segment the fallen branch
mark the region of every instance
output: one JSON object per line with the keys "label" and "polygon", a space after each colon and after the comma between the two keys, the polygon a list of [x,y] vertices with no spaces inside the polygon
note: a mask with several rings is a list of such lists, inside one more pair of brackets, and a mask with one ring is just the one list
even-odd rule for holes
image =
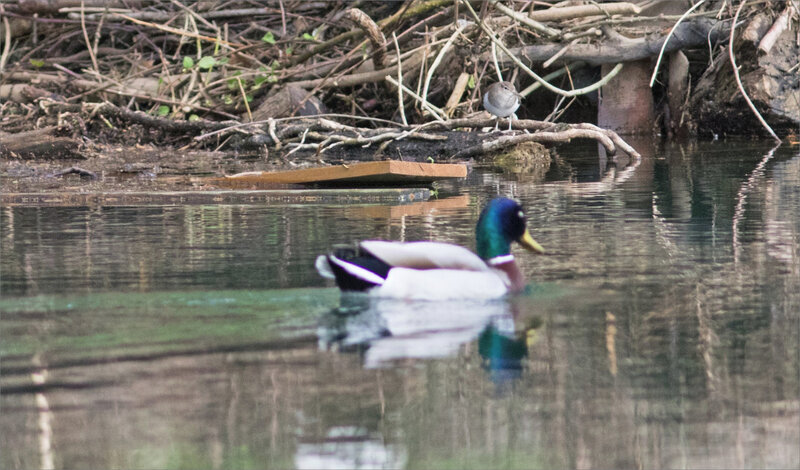
{"label": "fallen branch", "polygon": [[769,30],[763,37],[758,46],[758,50],[768,55],[777,40],[788,27],[790,19],[792,15],[794,7],[787,1],[787,6]]}
{"label": "fallen branch", "polygon": [[28,159],[42,158],[46,159],[69,158],[82,158],[79,152],[80,141],[73,138],[56,136],[59,130],[55,125],[44,128],[12,134],[0,133],[0,157],[6,158],[10,157]]}
{"label": "fallen branch", "polygon": [[362,29],[371,42],[374,53],[374,64],[379,67],[386,67],[386,60],[385,47],[386,39],[377,24],[366,14],[358,8],[350,8],[342,14]]}
{"label": "fallen branch", "polygon": [[[548,134],[557,134],[561,129],[587,131],[583,134],[573,136],[592,138],[604,142],[604,146],[609,149],[608,143],[610,142],[610,152],[614,153],[614,148],[618,148],[635,159],[641,158],[640,154],[614,131],[601,128],[595,125],[587,123],[567,124],[555,124],[550,122],[534,120],[522,120],[514,119],[513,124],[516,129],[522,130],[533,131],[535,135],[545,133],[542,142],[565,142],[569,140],[545,140],[553,138]],[[489,117],[454,119],[443,122],[433,122],[425,124],[421,128],[451,130],[462,128],[482,128],[494,126],[496,119]],[[505,119],[499,120],[500,126],[506,126],[509,122]]]}
{"label": "fallen branch", "polygon": [[[446,141],[447,137],[442,135],[401,132],[386,132],[366,137],[358,134],[354,136],[343,135],[339,134],[323,134],[318,132],[310,131],[305,136],[302,143],[293,143],[288,146],[296,148],[292,151],[299,149],[313,149],[319,155],[329,150],[342,145],[353,146],[367,147],[373,144],[407,138],[430,141]],[[310,138],[319,141],[317,144],[305,143],[305,140]]]}
{"label": "fallen branch", "polygon": [[[590,44],[574,44],[560,57],[556,63],[565,64],[576,61],[582,61],[592,65],[598,65],[634,61],[657,56],[667,38],[665,35],[657,38],[642,37],[621,43],[613,43],[605,42]],[[723,40],[728,31],[728,27],[722,22],[705,18],[699,18],[693,21],[681,23],[676,29],[663,51],[667,53],[680,49],[692,48],[709,42],[713,45]],[[530,63],[541,63],[549,59],[563,48],[563,44],[550,44],[532,45],[508,49],[513,55],[524,58]],[[506,54],[499,54],[500,65],[508,65],[514,60]],[[491,55],[487,52],[480,56],[480,61],[486,61],[491,60]]]}
{"label": "fallen branch", "polygon": [[49,91],[26,84],[12,84],[8,85],[0,85],[0,100],[4,100],[20,103],[32,102],[33,100],[52,95]]}
{"label": "fallen branch", "polygon": [[50,177],[62,177],[69,174],[79,174],[82,178],[97,179],[97,174],[91,171],[81,168],[74,166],[62,170],[48,175]]}
{"label": "fallen branch", "polygon": [[589,129],[569,128],[564,130],[546,131],[539,131],[529,134],[525,134],[510,136],[505,136],[494,140],[486,141],[458,152],[451,157],[453,159],[467,159],[494,152],[513,146],[527,142],[568,143],[574,138],[583,138],[594,139],[601,143],[609,154],[613,155],[616,149],[611,139],[603,133]]}
{"label": "fallen branch", "polygon": [[161,129],[169,132],[182,133],[194,133],[225,128],[231,125],[232,121],[219,121],[197,120],[193,121],[183,120],[175,120],[149,115],[140,111],[132,111],[118,107],[110,103],[94,103],[74,104],[45,100],[40,105],[45,109],[60,112],[81,112],[90,109],[92,114],[99,115],[109,118],[113,117],[131,123],[139,124],[148,127]]}
{"label": "fallen branch", "polygon": [[586,5],[562,7],[556,7],[540,10],[533,10],[528,16],[530,19],[543,22],[548,21],[556,21],[598,15],[609,16],[621,14],[632,14],[637,15],[641,12],[641,8],[634,4],[627,2],[620,2],[616,3],[595,3],[590,5]]}

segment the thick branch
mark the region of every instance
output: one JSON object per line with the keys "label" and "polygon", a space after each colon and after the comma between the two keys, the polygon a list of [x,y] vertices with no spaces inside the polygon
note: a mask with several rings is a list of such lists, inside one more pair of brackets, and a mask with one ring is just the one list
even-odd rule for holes
{"label": "thick branch", "polygon": [[[599,65],[613,63],[634,61],[656,56],[659,52],[666,38],[666,34],[655,38],[642,37],[619,43],[599,42],[595,44],[573,44],[561,56],[557,62],[563,64],[578,61],[583,61],[592,65]],[[719,21],[703,18],[699,18],[693,21],[683,23],[676,28],[665,49],[665,54],[676,50],[704,45],[710,40],[713,44],[725,39],[730,26]],[[563,49],[563,44],[552,43],[544,45],[534,45],[511,49],[511,52],[519,57],[526,58],[532,63],[545,62]],[[502,65],[508,65],[513,61],[505,54],[498,53],[498,58]],[[491,60],[490,53],[484,53],[481,57],[481,61]]]}

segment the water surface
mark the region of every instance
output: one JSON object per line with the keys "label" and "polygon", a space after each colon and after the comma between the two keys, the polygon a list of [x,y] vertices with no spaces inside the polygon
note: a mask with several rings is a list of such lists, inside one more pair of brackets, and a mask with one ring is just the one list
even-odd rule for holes
{"label": "water surface", "polygon": [[[466,181],[439,187],[439,200],[407,205],[235,205],[156,207],[4,207],[0,212],[1,362],[0,467],[13,468],[797,468],[800,455],[800,157],[796,148],[770,149],[756,142],[711,143],[661,146],[639,143],[645,157],[635,168],[601,159],[593,146],[563,146],[546,176],[474,171]],[[312,270],[315,256],[336,244],[367,238],[447,241],[473,247],[472,231],[481,206],[497,193],[521,199],[535,238],[550,252],[546,257],[519,252],[517,258],[532,283],[525,296],[490,302],[405,302],[343,297]]]}

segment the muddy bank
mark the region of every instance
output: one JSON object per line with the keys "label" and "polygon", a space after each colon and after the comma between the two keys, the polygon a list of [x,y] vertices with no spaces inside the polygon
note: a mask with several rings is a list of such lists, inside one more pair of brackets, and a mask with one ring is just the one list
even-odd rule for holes
{"label": "muddy bank", "polygon": [[[247,2],[208,3],[28,1],[18,0],[0,4],[0,177],[5,188],[42,188],[110,184],[121,187],[204,187],[201,178],[245,171],[273,170],[381,159],[491,162],[516,146],[534,144],[533,159],[552,144],[594,138],[609,154],[638,155],[624,140],[624,134],[715,137],[737,134],[776,135],[794,143],[800,122],[799,26],[797,1],[742,2],[733,7],[723,0],[607,2],[516,3],[421,0],[402,2],[276,2],[255,9]],[[501,79],[519,93],[513,133],[486,133],[496,123],[482,105],[487,88]],[[507,165],[523,171],[528,164],[517,158],[500,158]]]}

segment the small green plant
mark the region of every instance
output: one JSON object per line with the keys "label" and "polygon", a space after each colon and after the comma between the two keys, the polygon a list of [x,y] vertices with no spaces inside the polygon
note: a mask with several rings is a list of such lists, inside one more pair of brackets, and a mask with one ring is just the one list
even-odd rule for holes
{"label": "small green plant", "polygon": [[166,117],[170,112],[170,107],[166,105],[160,105],[157,109],[156,114],[160,117]]}
{"label": "small green plant", "polygon": [[267,32],[261,39],[262,41],[267,43],[270,44],[275,44],[276,40],[272,32]]}
{"label": "small green plant", "polygon": [[239,79],[235,77],[239,77],[242,73],[241,71],[236,71],[231,78],[226,81],[227,88],[230,90],[235,90],[239,88]]}
{"label": "small green plant", "polygon": [[214,57],[210,56],[204,56],[198,61],[197,66],[201,69],[206,70],[210,69],[219,63]]}

